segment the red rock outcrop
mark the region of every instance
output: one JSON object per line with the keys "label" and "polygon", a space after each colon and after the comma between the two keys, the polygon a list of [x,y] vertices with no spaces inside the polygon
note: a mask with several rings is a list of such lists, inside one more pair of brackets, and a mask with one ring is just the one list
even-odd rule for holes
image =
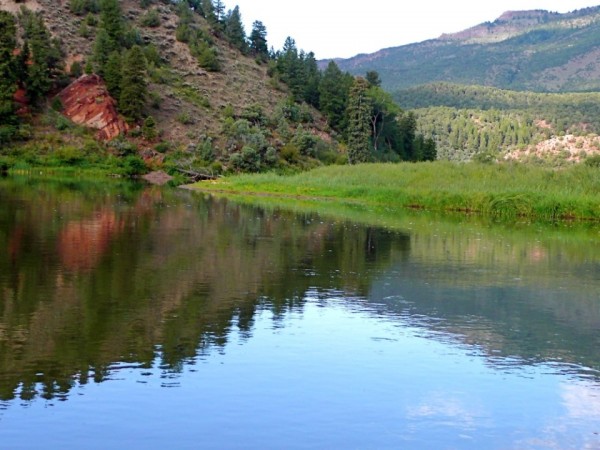
{"label": "red rock outcrop", "polygon": [[63,106],[62,114],[77,124],[98,129],[98,138],[104,140],[110,140],[128,131],[129,127],[125,121],[119,117],[116,107],[116,102],[109,94],[105,84],[97,74],[82,76],[68,86],[57,95]]}

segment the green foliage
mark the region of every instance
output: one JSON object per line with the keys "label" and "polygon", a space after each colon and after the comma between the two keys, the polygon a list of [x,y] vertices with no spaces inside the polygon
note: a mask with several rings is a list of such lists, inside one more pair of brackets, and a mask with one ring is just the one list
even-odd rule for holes
{"label": "green foliage", "polygon": [[312,157],[316,157],[316,150],[319,139],[315,136],[308,132],[304,131],[303,127],[299,126],[294,137],[291,142],[291,144],[297,147],[301,155]]}
{"label": "green foliage", "polygon": [[597,169],[600,168],[600,155],[596,155],[586,158],[584,162],[586,166],[592,167]]}
{"label": "green foliage", "polygon": [[335,130],[342,131],[346,129],[346,112],[348,95],[354,79],[343,74],[335,62],[331,61],[324,72],[319,86],[320,98],[320,110],[327,119],[330,126]]}
{"label": "green foliage", "polygon": [[194,123],[195,122],[193,117],[191,116],[189,112],[185,111],[177,115],[177,121],[185,125],[190,125]]}
{"label": "green foliage", "polygon": [[225,35],[227,39],[232,45],[243,53],[248,52],[248,45],[246,41],[246,36],[242,21],[241,15],[238,5],[234,9],[228,12],[224,20],[224,25]]}
{"label": "green foliage", "polygon": [[155,140],[158,136],[158,131],[156,126],[156,122],[152,116],[145,117],[142,127],[142,135],[146,140],[151,141]]}
{"label": "green foliage", "polygon": [[80,61],[76,60],[71,64],[70,71],[70,76],[74,78],[79,78],[83,73],[83,69]]}
{"label": "green foliage", "polygon": [[0,143],[7,142],[14,135],[15,127],[17,120],[13,99],[14,94],[17,88],[17,62],[13,55],[13,51],[16,45],[16,22],[13,15],[4,11],[0,11],[0,128]]}
{"label": "green foliage", "polygon": [[81,16],[90,13],[97,13],[99,10],[99,5],[97,0],[69,0],[69,8],[71,11],[73,13]]}
{"label": "green foliage", "polygon": [[59,112],[62,111],[63,107],[63,105],[59,97],[54,97],[51,103],[51,108],[55,111]]}
{"label": "green foliage", "polygon": [[109,56],[104,68],[103,75],[107,88],[112,97],[116,99],[119,99],[121,91],[122,75],[122,59],[120,53],[114,50]]}
{"label": "green foliage", "polygon": [[249,37],[249,46],[252,54],[258,57],[262,60],[268,59],[269,54],[267,40],[267,33],[266,26],[260,21],[254,21],[252,26],[252,30]]}
{"label": "green foliage", "polygon": [[135,46],[128,50],[125,54],[122,65],[122,75],[120,87],[119,108],[123,115],[132,120],[139,120],[142,116],[142,112],[146,102],[147,94],[148,96],[146,77],[146,64],[144,55],[142,50],[139,46]]}
{"label": "green foliage", "polygon": [[192,54],[196,57],[200,66],[205,69],[209,71],[214,72],[220,71],[221,67],[218,57],[218,52],[216,47],[211,47],[206,41],[202,40],[197,40],[190,43],[190,50]]}
{"label": "green foliage", "polygon": [[63,66],[63,54],[58,41],[52,37],[49,31],[46,27],[42,16],[22,7],[18,17],[24,31],[23,38],[25,42],[22,53],[22,59],[31,59],[31,64],[26,65],[26,78],[24,83],[26,87],[28,96],[33,103],[37,102],[50,91],[55,83],[64,75]]}
{"label": "green foliage", "polygon": [[254,148],[250,146],[244,146],[240,152],[235,154],[231,155],[230,160],[231,165],[237,170],[245,172],[256,172],[260,171],[261,165],[261,157],[259,152]]}
{"label": "green foliage", "polygon": [[364,163],[371,159],[371,114],[372,104],[367,94],[369,87],[368,82],[362,78],[357,78],[354,83],[350,91],[347,110],[348,122],[347,135],[348,133],[348,158],[350,164]]}
{"label": "green foliage", "polygon": [[161,20],[158,11],[154,8],[149,10],[141,17],[140,22],[141,26],[154,28],[160,26]]}
{"label": "green foliage", "polygon": [[141,157],[134,155],[129,155],[122,160],[121,165],[120,174],[131,177],[135,176],[140,175],[147,172],[147,169],[143,159]]}
{"label": "green foliage", "polygon": [[118,49],[125,41],[125,34],[126,28],[119,2],[118,0],[100,0],[100,11],[101,9],[100,20],[101,28],[106,32],[110,43],[109,53],[114,50]]}

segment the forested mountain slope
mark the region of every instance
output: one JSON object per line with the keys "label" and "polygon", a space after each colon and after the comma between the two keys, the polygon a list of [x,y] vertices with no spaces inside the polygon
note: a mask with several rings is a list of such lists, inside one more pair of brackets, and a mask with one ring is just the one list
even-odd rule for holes
{"label": "forested mountain slope", "polygon": [[581,91],[600,90],[600,6],[561,14],[538,10],[530,11],[507,12],[493,22],[484,23],[462,32],[419,43],[384,49],[374,53],[336,61],[341,68],[355,74],[363,74],[369,70],[378,71],[382,79],[383,87],[390,91],[438,81],[444,81],[469,85],[483,85],[515,90],[525,90],[542,92]]}
{"label": "forested mountain slope", "polygon": [[468,160],[481,155],[487,157],[536,149],[558,148],[570,152],[562,154],[563,159],[583,158],[589,153],[596,153],[598,149],[597,135],[600,131],[600,93],[540,93],[512,91],[480,86],[465,86],[448,83],[436,83],[398,91],[393,98],[402,106],[413,111],[417,117],[418,129],[426,136],[434,136],[438,146],[438,156],[443,159]]}

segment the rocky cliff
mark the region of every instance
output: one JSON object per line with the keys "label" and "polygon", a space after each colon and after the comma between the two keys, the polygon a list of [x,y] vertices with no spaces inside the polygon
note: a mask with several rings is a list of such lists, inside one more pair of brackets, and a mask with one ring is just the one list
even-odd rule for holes
{"label": "rocky cliff", "polygon": [[116,107],[116,101],[110,96],[104,83],[98,75],[83,75],[58,94],[60,100],[62,104],[62,114],[77,124],[97,129],[97,137],[102,140],[110,140],[125,132],[129,129],[128,125],[118,114]]}

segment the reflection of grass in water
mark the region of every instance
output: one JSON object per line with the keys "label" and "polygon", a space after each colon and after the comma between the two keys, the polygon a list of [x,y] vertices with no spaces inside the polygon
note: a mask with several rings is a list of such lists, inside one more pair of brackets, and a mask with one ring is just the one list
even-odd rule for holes
{"label": "reflection of grass in water", "polygon": [[484,216],[459,213],[446,213],[379,206],[365,206],[350,202],[327,201],[269,196],[250,196],[230,194],[216,194],[240,203],[263,208],[270,211],[282,209],[302,214],[316,214],[334,220],[347,221],[367,226],[382,227],[411,234],[418,237],[451,236],[459,236],[458,242],[463,242],[463,238],[470,237],[490,246],[512,247],[511,255],[529,249],[541,247],[548,251],[562,251],[567,262],[576,263],[600,261],[600,228],[596,222],[566,222],[548,223],[532,222],[522,219],[516,221],[496,220]]}
{"label": "reflection of grass in water", "polygon": [[242,193],[261,193],[351,201],[367,205],[386,205],[394,207],[416,207],[439,211],[451,211],[474,212],[494,218],[513,220],[519,217],[550,221],[574,218],[600,220],[600,203],[597,196],[600,191],[600,177],[597,169],[581,165],[558,171],[540,167],[504,164],[498,165],[464,164],[460,165],[443,162],[413,164],[368,164],[353,166],[329,166],[290,176],[278,176],[274,174],[245,175],[228,178],[219,183],[195,185],[202,190],[225,190]]}

